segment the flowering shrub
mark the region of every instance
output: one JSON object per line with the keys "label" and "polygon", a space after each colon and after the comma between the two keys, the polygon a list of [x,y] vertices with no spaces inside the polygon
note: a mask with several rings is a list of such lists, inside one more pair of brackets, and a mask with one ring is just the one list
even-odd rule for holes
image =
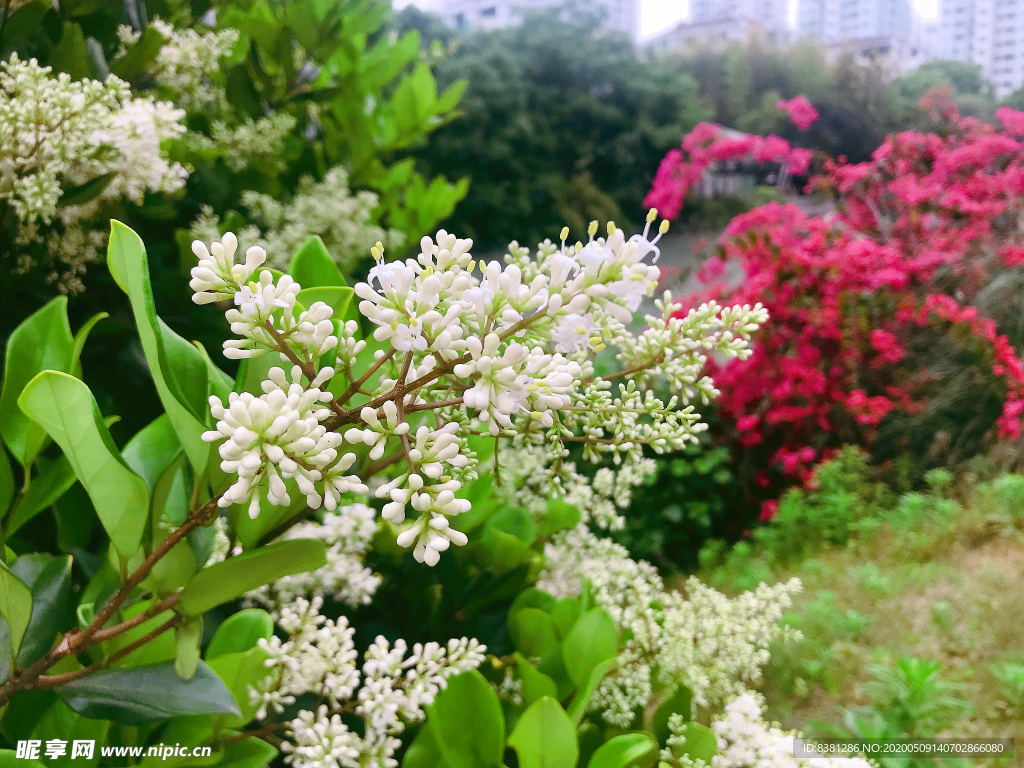
{"label": "flowering shrub", "polygon": [[[4,522],[4,647],[0,694],[6,733],[23,728],[26,695],[54,690],[50,718],[162,723],[189,743],[236,743],[268,760],[279,745],[291,765],[395,765],[404,729],[443,709],[443,688],[464,706],[480,683],[490,698],[498,695],[476,671],[487,651],[478,639],[360,641],[349,615],[325,616],[325,604],[370,611],[388,576],[370,569],[371,550],[410,551],[418,567],[456,568],[466,582],[468,563],[483,564],[499,580],[485,600],[534,599],[522,588],[539,579],[563,598],[541,597],[573,650],[582,636],[594,639],[594,652],[533,670],[551,679],[572,717],[620,722],[669,688],[691,685],[696,704],[709,707],[755,678],[790,587],[767,588],[733,603],[694,582],[686,599],[665,591],[653,569],[597,542],[580,524],[584,513],[565,501],[553,508],[496,508],[486,489],[519,451],[531,455],[537,473],[582,506],[593,523],[610,525],[647,465],[641,446],[660,452],[689,444],[703,428],[691,400],[711,401],[719,392],[701,371],[709,353],[746,357],[748,338],[766,318],[762,307],[701,306],[684,318],[669,316],[669,295],[638,335],[625,326],[659,278],[653,211],[644,233],[628,238],[612,224],[602,238],[593,223],[587,243],[544,242],[535,253],[514,245],[504,263],[477,264],[469,242],[443,232],[421,241],[419,258],[387,263],[378,244],[368,282],[346,287],[319,239],[311,239],[293,256],[286,275],[263,268],[268,254],[253,245],[237,263],[235,236],[194,244],[193,299],[198,305],[221,304],[235,337],[224,342],[224,356],[242,361],[234,382],[155,315],[145,249],[136,233],[114,221],[106,264],[129,300],[164,413],[119,450],[81,373],[79,355],[95,319],[72,337],[62,297],[23,322],[8,344],[0,403]],[[105,537],[106,559],[81,587],[77,613],[68,610],[78,554],[59,556],[31,550],[21,533],[78,482],[77,516],[96,520]],[[531,704],[532,628],[512,631],[524,662],[494,656],[497,690]],[[573,445],[588,464],[610,457],[622,470],[622,482],[599,470],[590,489],[566,456]],[[206,643],[203,616],[236,601],[252,607],[229,616]],[[731,649],[727,657],[703,640],[713,623]],[[617,364],[597,374],[595,357],[611,347]],[[617,578],[645,574],[628,594],[600,571]],[[450,747],[443,727],[431,728],[440,751]],[[659,625],[656,635],[638,636],[645,621]],[[368,495],[382,503],[379,522]],[[540,551],[550,542],[547,571]]]}
{"label": "flowering shrub", "polygon": [[[777,483],[809,480],[812,466],[845,444],[863,445],[885,458],[907,449],[922,463],[975,453],[990,430],[1010,439],[1018,439],[1024,403],[1024,369],[1011,341],[999,331],[1007,320],[996,311],[988,318],[981,311],[995,303],[988,294],[1014,274],[1024,236],[1020,228],[1024,188],[1020,129],[1021,113],[1000,109],[1001,130],[946,111],[950,126],[945,134],[906,132],[889,137],[869,162],[851,165],[835,160],[810,185],[837,195],[839,209],[825,216],[808,216],[796,204],[771,203],[734,219],[720,241],[720,254],[703,267],[704,290],[683,301],[682,308],[707,299],[764,303],[774,319],[762,343],[746,361],[712,367],[726,394],[720,401],[721,414],[735,424],[734,444],[743,464],[757,468],[748,473],[749,487],[762,498],[775,496]],[[684,153],[666,160],[648,199],[678,201],[709,161],[738,153],[734,139],[716,139],[711,128],[702,128],[684,139]],[[737,262],[746,278],[737,286],[723,279],[723,261]],[[781,140],[751,138],[743,143],[748,151],[778,144],[779,156],[786,157]],[[943,454],[934,435],[945,432],[954,438]]]}

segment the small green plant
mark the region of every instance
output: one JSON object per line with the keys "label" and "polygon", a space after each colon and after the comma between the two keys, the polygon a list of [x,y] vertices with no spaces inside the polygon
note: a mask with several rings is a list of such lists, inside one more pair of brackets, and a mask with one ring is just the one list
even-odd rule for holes
{"label": "small green plant", "polygon": [[1010,714],[1024,715],[1024,662],[1014,661],[1003,661],[990,665],[989,670],[999,683],[1001,693],[1004,700],[1004,705]]}
{"label": "small green plant", "polygon": [[887,732],[900,737],[927,737],[942,732],[952,724],[958,716],[971,713],[974,707],[959,695],[963,684],[944,680],[940,673],[940,664],[933,660],[908,657],[898,660],[895,666],[872,664],[866,669],[873,679],[864,685],[864,690],[873,700],[870,708],[881,715],[886,724]]}

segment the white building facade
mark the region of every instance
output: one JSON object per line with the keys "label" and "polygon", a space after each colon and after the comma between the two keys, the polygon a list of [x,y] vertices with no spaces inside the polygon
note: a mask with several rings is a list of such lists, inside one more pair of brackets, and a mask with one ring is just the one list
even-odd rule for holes
{"label": "white building facade", "polygon": [[993,84],[997,97],[1006,96],[1024,84],[1024,0],[942,0],[940,6],[939,58],[968,61],[978,65],[984,77]]}
{"label": "white building facade", "polygon": [[887,38],[897,38],[908,41],[911,37],[912,11],[910,0],[798,0],[797,11],[797,24],[800,35],[814,38],[827,45],[847,41]]}
{"label": "white building facade", "polygon": [[[449,26],[459,29],[469,29],[488,30],[512,26],[521,23],[524,11],[535,10],[564,5],[564,0],[443,0],[435,8]],[[603,16],[605,28],[625,32],[635,41],[639,33],[639,0],[577,0],[577,4],[584,9],[592,9]]]}
{"label": "white building facade", "polygon": [[648,47],[660,51],[683,50],[691,46],[716,47],[723,46],[731,42],[746,42],[756,35],[781,43],[788,42],[790,35],[788,20],[788,0],[690,0],[689,19],[661,33],[647,42]]}

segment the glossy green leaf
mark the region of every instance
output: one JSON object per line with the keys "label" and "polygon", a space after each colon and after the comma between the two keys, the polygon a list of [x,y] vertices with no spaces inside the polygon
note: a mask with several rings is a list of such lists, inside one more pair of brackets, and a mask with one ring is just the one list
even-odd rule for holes
{"label": "glossy green leaf", "polygon": [[115,446],[90,390],[83,382],[69,375],[48,370],[40,374],[26,386],[18,402],[24,412],[40,424],[61,447],[91,499],[99,517],[119,553],[126,559],[132,556],[139,547],[148,518],[149,496],[145,481],[130,469]]}
{"label": "glossy green leaf", "polygon": [[69,614],[69,600],[72,586],[71,577],[72,558],[68,556],[58,557],[43,553],[21,555],[11,566],[11,570],[32,592],[32,613],[18,657],[18,667],[25,667],[40,657],[52,647],[65,619]]}
{"label": "glossy green leaf", "polygon": [[613,618],[601,608],[594,608],[583,615],[575,624],[565,639],[563,646],[563,656],[566,669],[571,679],[578,685],[584,684],[593,669],[603,662],[615,658],[617,654],[617,630]]}
{"label": "glossy green leaf", "polygon": [[125,446],[122,452],[123,459],[130,468],[145,481],[147,487],[152,495],[161,476],[167,471],[182,452],[182,448],[167,413],[163,414],[133,436]]}
{"label": "glossy green leaf", "polygon": [[291,261],[288,272],[304,289],[326,286],[347,286],[346,282],[322,240],[318,235],[313,235],[296,252]]}
{"label": "glossy green leaf", "polygon": [[[59,739],[68,742],[67,755],[55,760],[45,759],[50,765],[74,768],[91,768],[98,765],[102,756],[101,749],[107,742],[108,733],[111,727],[111,722],[85,718],[72,710],[63,702],[55,698],[53,702],[38,719],[31,735],[32,739],[40,740],[45,748],[46,742],[52,739]],[[72,745],[75,740],[95,741],[92,759],[83,756],[71,757]]]}
{"label": "glossy green leaf", "polygon": [[308,287],[303,289],[296,296],[298,302],[307,308],[317,301],[323,302],[334,309],[333,318],[343,318],[354,295],[354,290],[348,287],[340,286]]}
{"label": "glossy green leaf", "polygon": [[[70,22],[63,25],[60,41],[50,54],[47,64],[52,67],[54,72],[67,73],[74,80],[87,79],[90,75],[85,36],[79,23]],[[63,199],[69,193],[66,189],[59,205],[75,205],[80,204],[75,202],[65,203]],[[99,194],[99,190],[94,196],[82,198],[82,202],[87,202]]]}
{"label": "glossy green leaf", "polygon": [[700,760],[710,765],[713,757],[718,753],[718,743],[716,733],[706,726],[691,721],[686,723],[683,735],[685,736],[684,753],[694,760]]}
{"label": "glossy green leaf", "polygon": [[100,312],[95,314],[80,327],[74,336],[74,344],[72,354],[72,362],[69,372],[79,378],[82,377],[80,358],[90,334],[93,329],[100,321],[109,317],[109,314],[105,312]]}
{"label": "glossy green leaf", "polygon": [[[112,221],[107,263],[112,275],[119,286],[129,297],[146,359],[160,399],[191,464],[198,474],[203,474],[209,462],[212,449],[201,437],[206,428],[204,412],[197,410],[189,400],[200,392],[205,397],[206,385],[199,386],[194,380],[182,382],[199,371],[205,380],[206,366],[197,350],[179,337],[180,344],[175,344],[176,360],[188,363],[181,369],[175,370],[172,365],[170,339],[175,335],[160,322],[156,314],[145,247],[137,234],[120,222]],[[193,364],[193,354],[200,359],[198,366]]]}
{"label": "glossy green leaf", "polygon": [[74,344],[67,315],[67,297],[59,296],[31,315],[12,332],[7,342],[4,367],[3,388],[0,394],[0,431],[8,448],[26,469],[34,460],[48,439],[45,430],[25,415],[18,406],[18,399],[28,382],[43,370],[68,371],[71,366]]}
{"label": "glossy green leaf", "polygon": [[141,37],[127,50],[126,54],[116,61],[111,67],[112,73],[123,80],[129,81],[141,74],[156,57],[163,46],[166,42],[166,38],[153,26],[147,26],[143,31]]}
{"label": "glossy green leaf", "polygon": [[551,612],[557,602],[555,597],[548,592],[535,587],[530,587],[519,594],[513,602],[509,609],[508,614],[510,616],[516,613],[520,609],[529,607],[539,609],[547,613]]}
{"label": "glossy green leaf", "polygon": [[491,528],[514,536],[526,545],[532,544],[537,535],[538,528],[531,514],[525,510],[515,507],[507,507],[491,516],[486,525]]}
{"label": "glossy green leaf", "polygon": [[217,629],[206,651],[206,657],[208,661],[219,656],[247,651],[257,646],[260,639],[269,639],[273,633],[273,620],[264,609],[252,608],[242,610],[229,616]]}
{"label": "glossy green leaf", "polygon": [[9,510],[15,494],[15,481],[13,472],[7,452],[0,440],[0,524]]}
{"label": "glossy green leaf", "polygon": [[419,732],[405,753],[402,763],[402,768],[449,768],[448,763],[444,760],[429,722],[423,724]]}
{"label": "glossy green leaf", "polygon": [[30,588],[19,578],[12,571],[8,566],[0,561],[0,616],[8,623],[9,635],[8,645],[13,659],[20,650],[32,613],[32,596]]}
{"label": "glossy green leaf", "polygon": [[[61,197],[59,203],[60,207],[81,205],[89,202],[99,196],[113,180],[117,176],[117,172],[110,172],[96,177],[80,185],[66,188]],[[83,38],[81,52],[83,65],[88,66],[85,57],[85,43]]]}
{"label": "glossy green leaf", "polygon": [[560,643],[550,616],[542,610],[535,608],[523,608],[510,616],[508,621],[509,631],[516,648],[526,656],[531,658],[542,657],[559,648]]}
{"label": "glossy green leaf", "polygon": [[603,679],[615,664],[615,659],[610,659],[599,664],[592,669],[583,685],[579,686],[568,707],[567,711],[574,723],[579,724],[587,710],[591,698]]}
{"label": "glossy green leaf", "polygon": [[596,750],[588,764],[588,768],[632,768],[641,764],[645,766],[652,762],[658,747],[656,742],[649,736],[643,733],[630,733],[613,737]]}
{"label": "glossy green leaf", "polygon": [[549,612],[559,637],[563,638],[567,636],[575,624],[583,613],[582,602],[579,597],[573,597],[559,599]]}
{"label": "glossy green leaf", "polygon": [[112,720],[124,724],[135,725],[180,715],[238,713],[238,708],[231,694],[216,673],[203,662],[199,662],[195,675],[188,680],[184,680],[176,673],[173,661],[127,669],[104,670],[56,688],[56,693],[75,711],[87,717]]}
{"label": "glossy green leaf", "polygon": [[575,527],[582,520],[580,511],[577,507],[560,499],[551,499],[548,503],[546,511],[539,527],[537,535],[541,537],[546,537],[563,530]]}
{"label": "glossy green leaf", "polygon": [[259,738],[252,737],[247,739],[231,741],[224,744],[224,753],[220,764],[234,768],[264,768],[272,762],[278,755],[278,749]]}
{"label": "glossy green leaf", "polygon": [[12,535],[27,522],[45,509],[51,506],[73,486],[77,479],[74,470],[66,456],[62,455],[52,462],[42,457],[36,459],[35,465],[40,471],[13,511],[8,523],[7,536]]}
{"label": "glossy green leaf", "polygon": [[521,768],[574,768],[579,753],[574,725],[557,701],[550,697],[544,697],[531,704],[519,719],[508,740],[509,745],[516,750]]}
{"label": "glossy green leaf", "polygon": [[522,696],[524,705],[528,706],[539,699],[546,697],[557,698],[557,685],[551,678],[538,670],[521,654],[517,652],[513,655],[516,661],[520,679],[522,683]]}
{"label": "glossy green leaf", "polygon": [[[38,760],[19,758],[15,750],[7,749],[0,749],[0,768],[45,768],[45,763]],[[40,750],[40,757],[43,753],[42,748]]]}
{"label": "glossy green leaf", "polygon": [[[113,666],[123,669],[171,661],[175,658],[175,648],[174,633],[169,631],[161,634],[150,641],[133,650],[116,662]],[[133,628],[102,643],[101,647],[104,655],[109,656],[120,651],[159,627],[173,616],[172,612],[165,611]],[[158,601],[152,597],[135,603],[121,611],[121,619],[125,620],[133,618],[153,607]]]}
{"label": "glossy green leaf", "polygon": [[428,711],[429,721],[442,756],[451,768],[497,768],[501,765],[504,748],[505,723],[500,703],[491,686],[477,670],[470,670],[450,679],[447,688],[438,695]]}
{"label": "glossy green leaf", "polygon": [[660,744],[664,744],[671,735],[668,726],[668,720],[672,714],[681,714],[686,721],[692,720],[692,705],[693,693],[686,685],[679,685],[671,693],[658,707],[652,719],[651,729]]}
{"label": "glossy green leaf", "polygon": [[252,702],[249,696],[250,686],[255,686],[273,672],[264,665],[269,656],[267,651],[257,646],[245,652],[232,653],[207,659],[207,663],[219,676],[233,696],[241,714],[233,715],[220,715],[215,718],[215,725],[219,728],[244,726],[253,718],[258,706]]}
{"label": "glossy green leaf", "polygon": [[175,629],[175,669],[180,678],[186,680],[191,679],[196,672],[200,658],[200,648],[203,632],[203,622],[201,617],[180,624]]}
{"label": "glossy green leaf", "polygon": [[323,541],[311,539],[292,539],[273,544],[233,557],[202,570],[187,584],[181,594],[181,611],[187,615],[198,615],[220,604],[234,599],[245,593],[285,576],[317,569],[326,565],[326,549]]}

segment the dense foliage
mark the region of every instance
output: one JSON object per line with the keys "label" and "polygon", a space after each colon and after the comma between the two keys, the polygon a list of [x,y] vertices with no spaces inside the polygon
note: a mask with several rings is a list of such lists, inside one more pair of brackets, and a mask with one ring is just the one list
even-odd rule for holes
{"label": "dense foliage", "polygon": [[[904,132],[890,136],[866,163],[829,162],[809,187],[836,196],[836,212],[812,217],[795,205],[769,204],[734,219],[720,241],[721,253],[702,268],[706,287],[687,302],[710,299],[765,302],[774,320],[750,362],[723,366],[717,375],[728,391],[721,401],[721,414],[736,424],[731,439],[737,465],[748,468],[747,494],[775,500],[786,479],[808,480],[812,466],[846,443],[865,446],[879,459],[910,458],[919,472],[937,464],[953,464],[982,450],[996,434],[1012,439],[1019,438],[1024,372],[1013,344],[1020,343],[1017,318],[1006,298],[1019,282],[1020,234],[1017,224],[1022,199],[1021,112],[1000,108],[1001,128],[960,117],[951,103],[935,96],[932,119],[946,121],[943,133]],[[666,157],[647,201],[673,214],[697,173],[720,158],[771,150],[780,162],[792,164],[805,158],[777,137],[721,138],[713,126],[700,126]],[[726,263],[737,262],[743,278],[739,285],[722,271]]]}
{"label": "dense foliage", "polygon": [[[691,79],[659,63],[645,60],[623,35],[594,33],[597,22],[574,18],[571,23],[555,12],[544,12],[513,28],[455,38],[452,51],[436,68],[442,86],[468,79],[469,85],[460,107],[465,116],[438,130],[417,157],[430,172],[469,176],[474,192],[445,224],[471,237],[486,251],[502,248],[515,237],[524,243],[538,242],[565,225],[580,231],[590,219],[641,221],[645,212],[639,204],[661,157],[680,135],[705,116]],[[409,8],[402,13],[406,24],[426,26],[430,19]]]}

